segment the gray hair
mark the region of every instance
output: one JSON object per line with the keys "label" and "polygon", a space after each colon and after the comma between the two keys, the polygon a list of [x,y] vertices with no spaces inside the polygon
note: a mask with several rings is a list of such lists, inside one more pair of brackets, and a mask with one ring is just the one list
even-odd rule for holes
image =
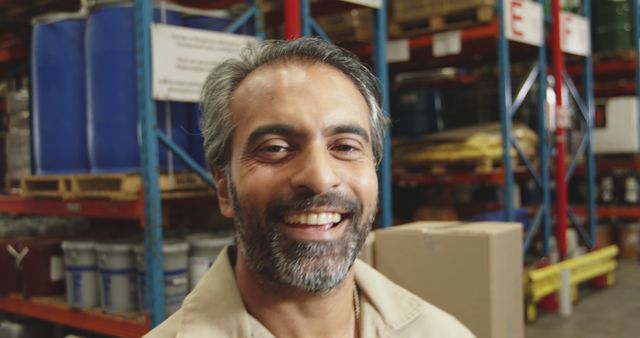
{"label": "gray hair", "polygon": [[239,85],[251,72],[264,65],[293,62],[323,63],[339,70],[349,77],[365,99],[371,112],[370,117],[373,155],[377,163],[381,160],[384,134],[389,122],[387,117],[383,114],[380,104],[381,96],[379,84],[375,76],[350,52],[318,38],[310,37],[305,37],[294,40],[284,41],[276,40],[266,41],[257,46],[250,46],[243,50],[239,59],[227,59],[214,68],[207,78],[202,90],[201,99],[201,110],[203,114],[200,125],[204,138],[204,147],[206,160],[211,167],[226,167],[230,160],[230,154],[231,140],[235,127],[232,122],[229,110],[229,104],[233,94]]}

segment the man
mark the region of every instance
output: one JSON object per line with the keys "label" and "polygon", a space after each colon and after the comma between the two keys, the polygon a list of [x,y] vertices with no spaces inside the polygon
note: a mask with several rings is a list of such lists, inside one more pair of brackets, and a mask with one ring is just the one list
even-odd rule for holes
{"label": "man", "polygon": [[237,245],[224,250],[193,292],[186,298],[181,309],[148,335],[154,337],[405,337],[464,338],[473,336],[465,327],[452,317],[396,285],[356,258],[370,230],[376,211],[378,189],[376,166],[382,154],[382,141],[387,122],[379,106],[379,90],[376,79],[352,54],[316,38],[303,38],[293,41],[269,41],[256,48],[247,50],[240,59],[223,62],[211,73],[203,88],[203,128],[206,155],[216,181],[221,214],[234,219],[237,232]]}

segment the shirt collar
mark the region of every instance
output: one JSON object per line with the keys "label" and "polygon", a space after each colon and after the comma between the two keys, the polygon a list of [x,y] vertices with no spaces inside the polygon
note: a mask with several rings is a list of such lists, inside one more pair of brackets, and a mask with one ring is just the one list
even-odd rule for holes
{"label": "shirt collar", "polygon": [[229,256],[229,247],[225,247],[209,270],[191,293],[185,299],[181,310],[182,314],[177,337],[183,338],[210,337],[250,337],[254,336],[252,331],[258,323],[246,310],[238,289]]}
{"label": "shirt collar", "polygon": [[[183,303],[181,320],[178,329],[177,337],[181,338],[204,337],[273,337],[268,330],[247,312],[238,289],[229,255],[231,247],[225,247],[209,270],[195,288],[185,299]],[[356,282],[361,293],[362,311],[360,325],[362,330],[374,329],[378,336],[386,336],[385,332],[399,330],[420,315],[422,308],[420,299],[393,283],[374,269],[358,259],[354,264]]]}
{"label": "shirt collar", "polygon": [[[410,323],[420,315],[423,311],[422,300],[395,284],[373,268],[360,260],[356,260],[354,265],[356,282],[365,300],[371,307],[373,311],[363,312],[362,317],[361,326],[369,324],[377,327],[379,331],[387,331],[387,329],[394,331],[398,330]],[[375,321],[383,321],[387,328],[385,328]]]}

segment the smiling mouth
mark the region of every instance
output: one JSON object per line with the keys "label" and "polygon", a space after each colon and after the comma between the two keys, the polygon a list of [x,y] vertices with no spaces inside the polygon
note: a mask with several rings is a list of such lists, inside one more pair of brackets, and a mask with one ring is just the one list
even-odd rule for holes
{"label": "smiling mouth", "polygon": [[305,212],[303,213],[292,213],[284,216],[284,221],[288,226],[298,228],[317,228],[327,230],[336,226],[343,220],[343,216],[341,213],[331,212]]}

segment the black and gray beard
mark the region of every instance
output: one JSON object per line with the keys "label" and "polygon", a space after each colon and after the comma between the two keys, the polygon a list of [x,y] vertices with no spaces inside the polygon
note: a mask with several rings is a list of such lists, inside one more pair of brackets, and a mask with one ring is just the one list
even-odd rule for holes
{"label": "black and gray beard", "polygon": [[[237,197],[233,183],[230,188],[234,206],[238,244],[248,263],[251,270],[267,281],[294,287],[310,293],[325,293],[335,288],[343,281],[356,258],[370,230],[374,215],[363,215],[363,204],[355,198],[333,192],[316,195],[310,193],[301,193],[287,199],[273,200],[267,207],[263,216],[244,209]],[[293,239],[278,229],[278,224],[284,223],[284,213],[323,207],[345,211],[342,222],[348,222],[341,237],[334,240],[311,241]]]}

